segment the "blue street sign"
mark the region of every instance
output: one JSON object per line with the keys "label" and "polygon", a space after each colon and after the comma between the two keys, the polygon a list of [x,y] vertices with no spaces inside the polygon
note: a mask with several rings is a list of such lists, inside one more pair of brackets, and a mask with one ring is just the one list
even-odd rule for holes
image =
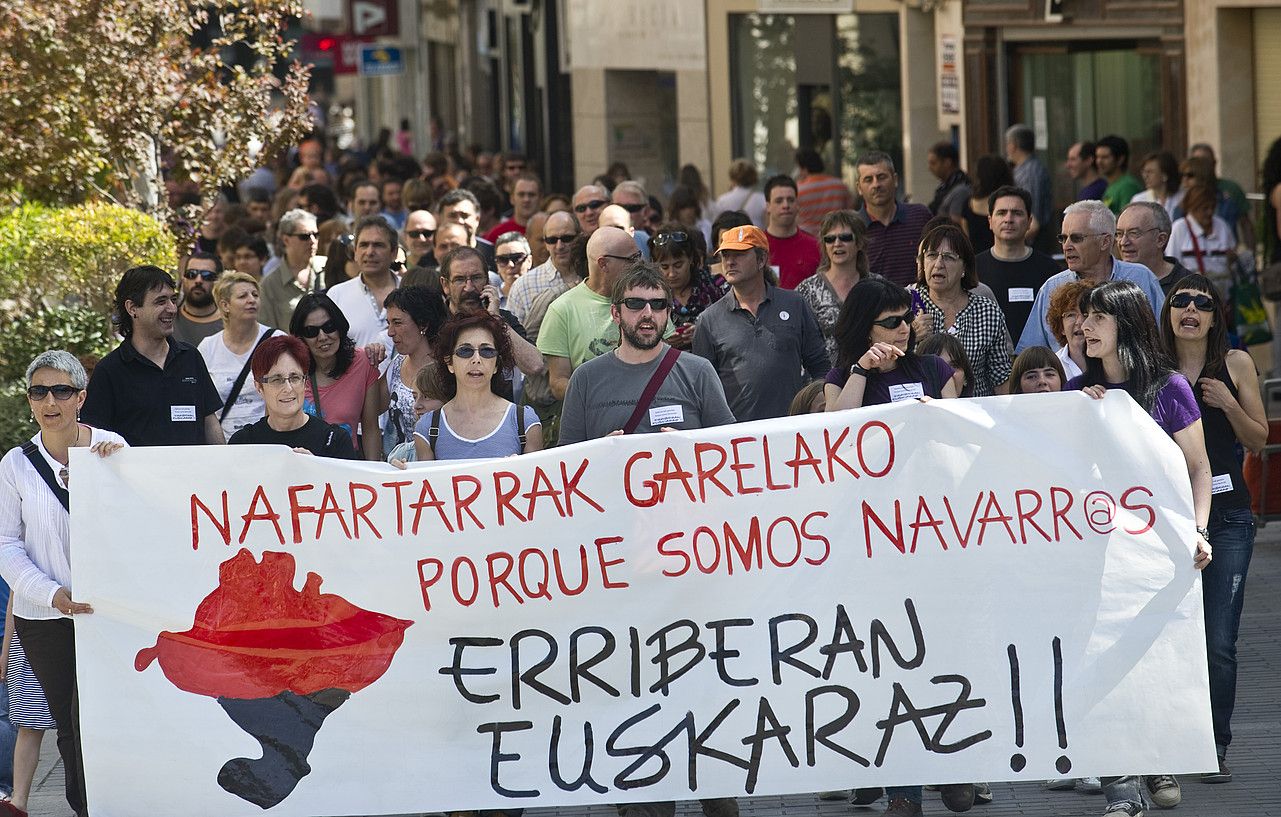
{"label": "blue street sign", "polygon": [[404,72],[404,64],[401,48],[373,44],[361,46],[360,51],[359,73],[363,76],[383,76],[400,74]]}

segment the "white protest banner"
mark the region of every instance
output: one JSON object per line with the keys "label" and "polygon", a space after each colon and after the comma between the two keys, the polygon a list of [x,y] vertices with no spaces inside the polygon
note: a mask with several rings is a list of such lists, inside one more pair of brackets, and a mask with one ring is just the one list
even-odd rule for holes
{"label": "white protest banner", "polygon": [[746,796],[854,787],[1135,773],[1190,773],[1215,767],[1188,475],[1178,449],[1124,393],[1097,402],[1073,393],[894,405],[689,432],[617,437],[516,458],[409,469],[318,459],[275,448],[132,449],[102,461],[76,450],[72,528],[75,595],[96,610],[75,620],[86,777],[93,815],[339,815]]}

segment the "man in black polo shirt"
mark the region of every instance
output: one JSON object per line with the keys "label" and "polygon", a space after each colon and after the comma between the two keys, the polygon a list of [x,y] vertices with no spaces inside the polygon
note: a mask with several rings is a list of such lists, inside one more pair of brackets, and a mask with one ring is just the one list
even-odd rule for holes
{"label": "man in black polo shirt", "polygon": [[994,238],[994,247],[976,256],[975,263],[980,282],[990,287],[1004,315],[1011,337],[1018,337],[1026,324],[1037,294],[1045,281],[1060,271],[1060,265],[1051,257],[1025,244],[1031,223],[1032,199],[1029,191],[1015,186],[1001,186],[989,196],[989,222]]}
{"label": "man in black polo shirt", "polygon": [[204,361],[196,348],[172,337],[177,311],[177,298],[173,279],[163,270],[153,265],[128,269],[116,288],[115,307],[124,341],[98,364],[91,377],[80,419],[88,424],[120,433],[132,446],[215,444],[225,443],[218,417],[222,404]]}

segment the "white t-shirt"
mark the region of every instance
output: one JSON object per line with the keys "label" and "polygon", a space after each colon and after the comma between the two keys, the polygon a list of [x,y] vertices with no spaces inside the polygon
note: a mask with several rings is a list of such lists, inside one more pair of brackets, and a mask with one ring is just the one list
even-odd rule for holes
{"label": "white t-shirt", "polygon": [[[1164,254],[1174,258],[1193,273],[1201,272],[1213,282],[1226,298],[1231,285],[1231,273],[1229,265],[1229,253],[1235,249],[1236,239],[1230,226],[1218,216],[1214,216],[1211,230],[1208,235],[1195,220],[1185,217],[1174,222],[1170,238]],[[1198,263],[1198,249],[1201,257]]]}
{"label": "white t-shirt", "polygon": [[[202,341],[198,347],[224,405],[233,386],[251,355],[253,348],[241,355],[233,354],[224,341],[224,332],[220,331]],[[224,435],[227,439],[242,427],[261,419],[265,413],[265,405],[252,380],[252,373],[248,373],[235,403],[227,413],[221,424]],[[258,323],[254,343],[270,328]],[[278,330],[272,330],[272,337],[286,334]]]}
{"label": "white t-shirt", "polygon": [[363,347],[373,343],[384,343],[387,324],[385,308],[375,298],[359,276],[330,287],[327,293],[348,320],[350,327],[349,334],[357,347]]}

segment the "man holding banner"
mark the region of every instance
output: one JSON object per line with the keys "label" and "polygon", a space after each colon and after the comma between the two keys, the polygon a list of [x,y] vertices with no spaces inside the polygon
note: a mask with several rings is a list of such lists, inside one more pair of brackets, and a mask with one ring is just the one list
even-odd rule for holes
{"label": "man holding banner", "polygon": [[662,330],[667,324],[671,303],[670,289],[655,266],[641,261],[630,268],[615,286],[611,314],[620,331],[620,345],[615,351],[585,362],[571,376],[565,401],[559,442],[566,444],[618,433],[650,433],[666,428],[695,429],[730,424],[735,421],[716,372],[705,358],[684,354],[662,342]]}

